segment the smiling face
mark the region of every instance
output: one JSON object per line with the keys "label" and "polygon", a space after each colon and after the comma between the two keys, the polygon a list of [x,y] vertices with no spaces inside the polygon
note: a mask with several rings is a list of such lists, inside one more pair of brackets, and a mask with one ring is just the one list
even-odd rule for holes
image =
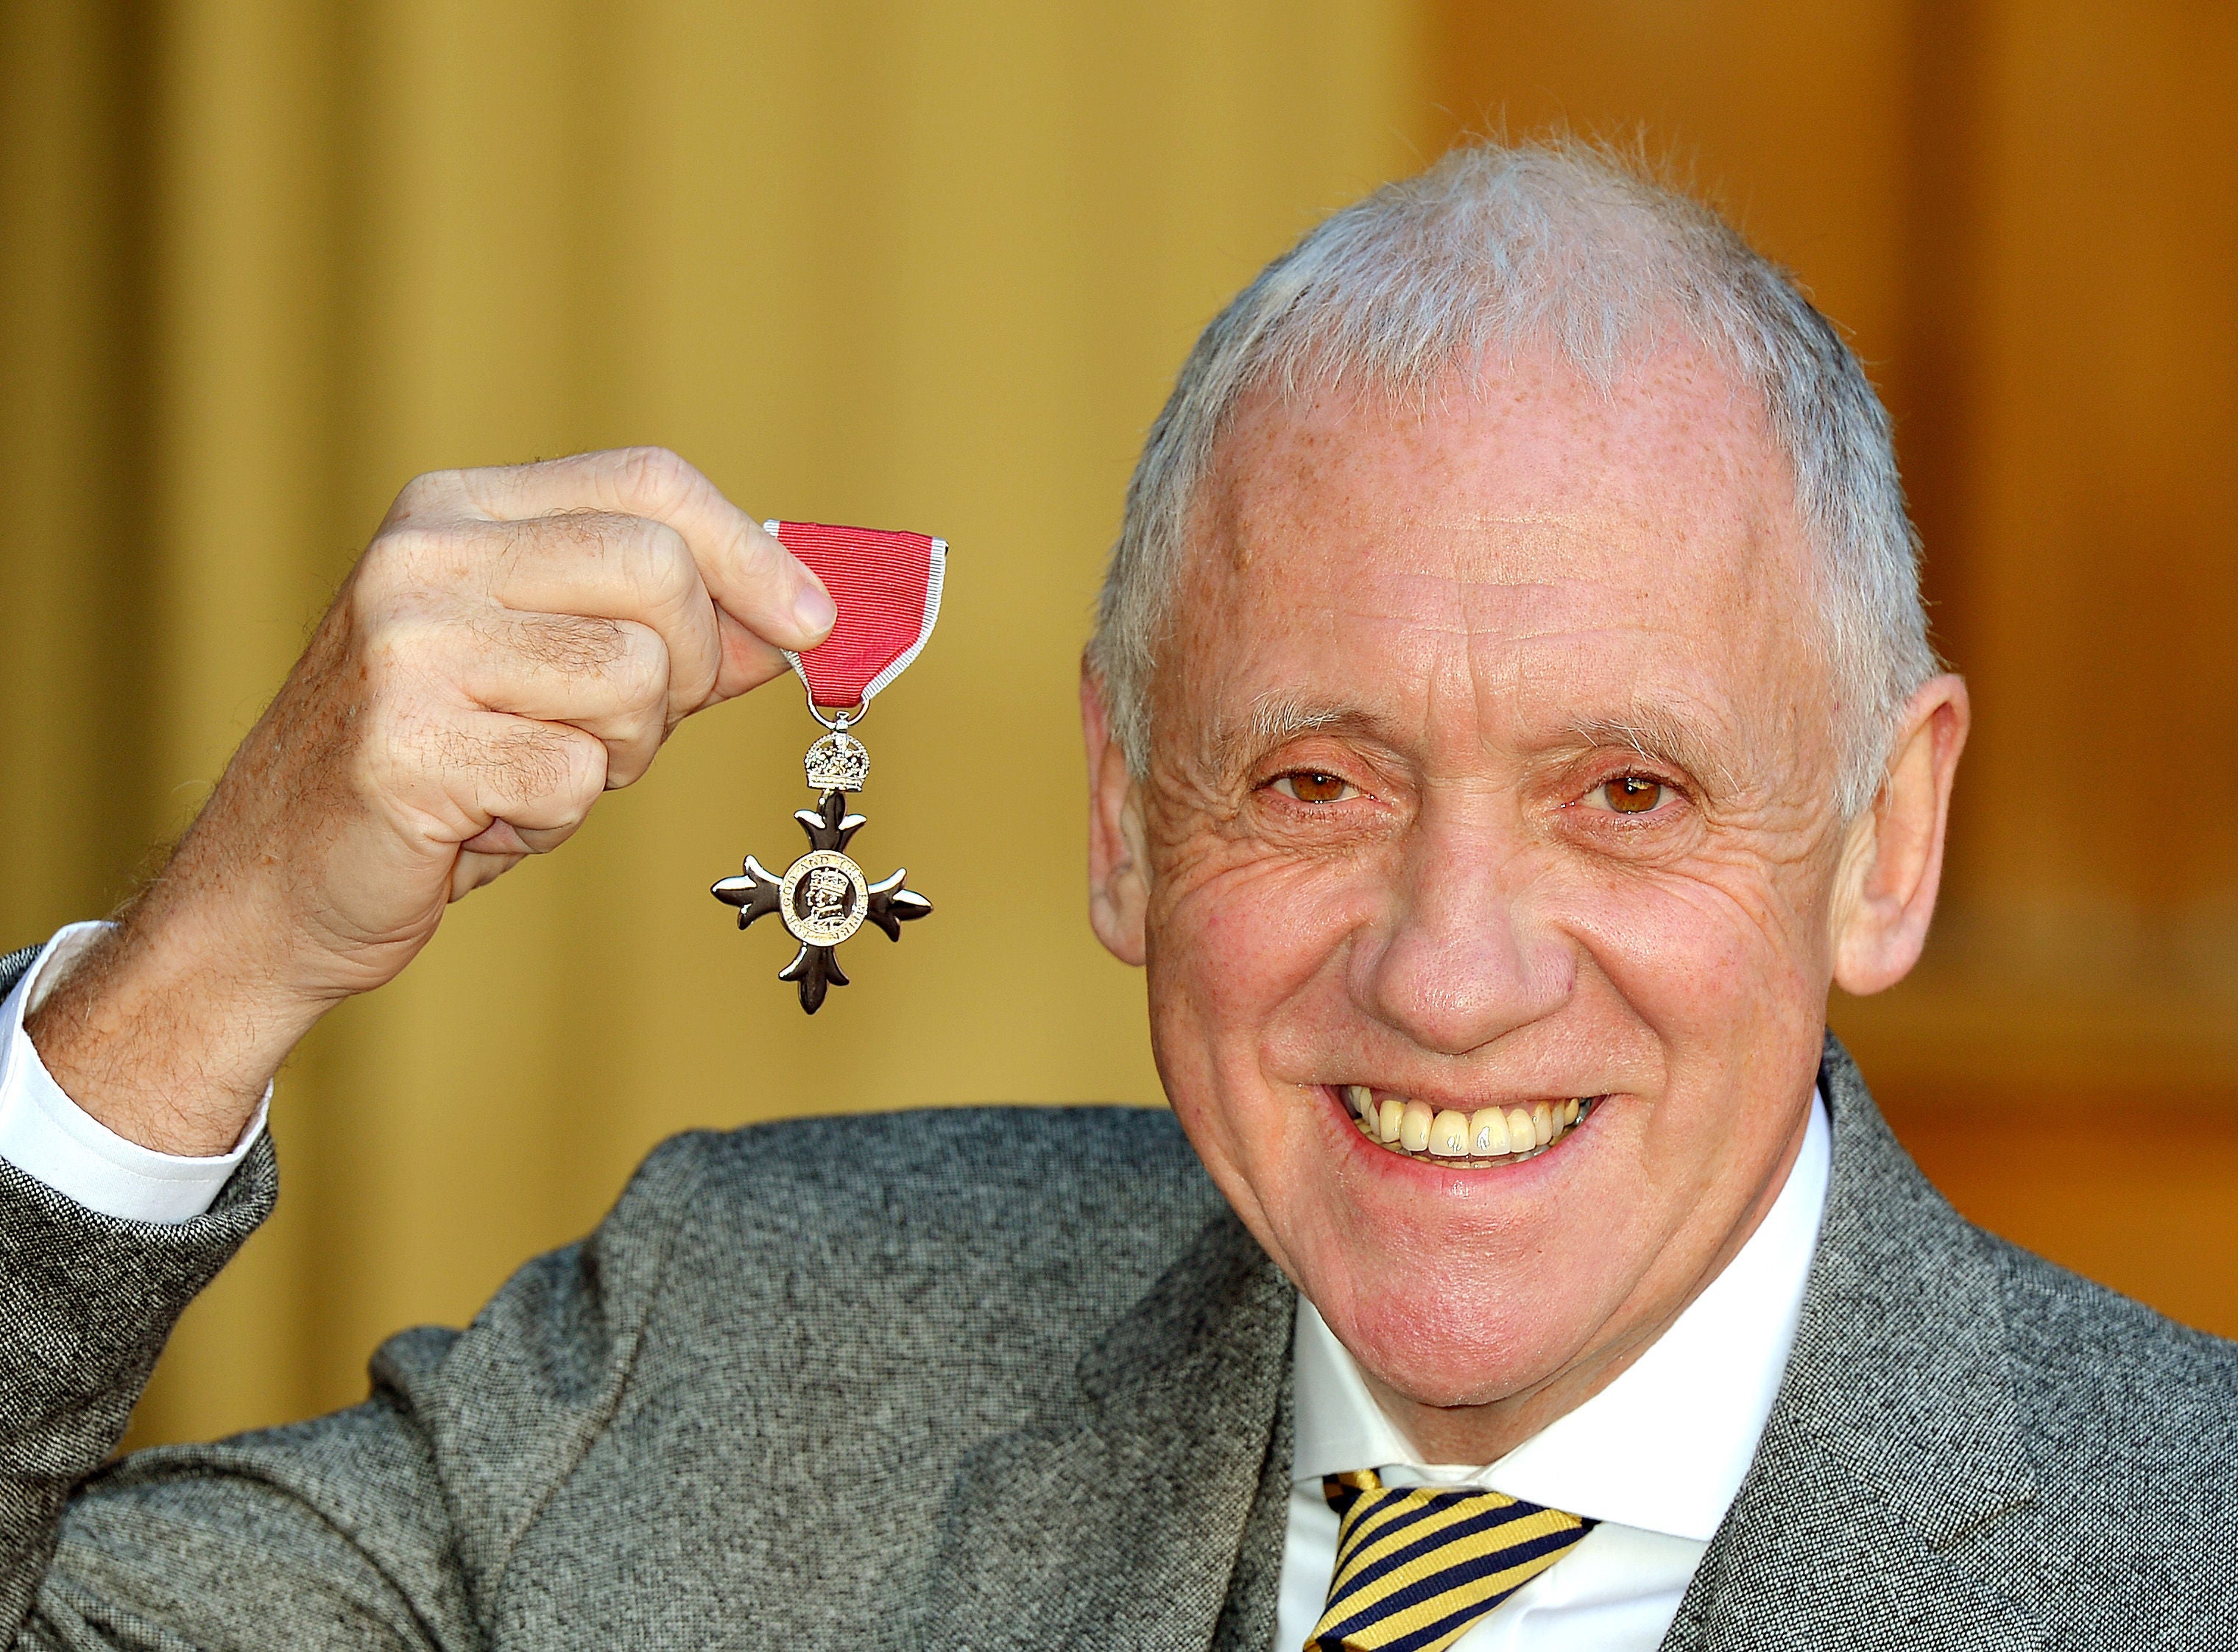
{"label": "smiling face", "polygon": [[[1321,1311],[1420,1446],[1481,1462],[1606,1384],[1716,1274],[1770,1205],[1799,1145],[1818,1059],[1846,833],[1835,810],[1835,717],[1790,478],[1754,401],[1695,355],[1667,352],[1604,394],[1552,360],[1520,359],[1473,395],[1456,390],[1424,415],[1346,397],[1245,408],[1197,500],[1191,561],[1154,703],[1151,773],[1122,808],[1140,929],[1098,917],[1117,951],[1140,933],[1157,1060],[1174,1108],[1216,1181],[1262,1244]],[[1525,1159],[1573,1100],[1587,1103],[1576,1126]],[[1524,1142],[1520,1123],[1545,1105],[1551,1118]]]}

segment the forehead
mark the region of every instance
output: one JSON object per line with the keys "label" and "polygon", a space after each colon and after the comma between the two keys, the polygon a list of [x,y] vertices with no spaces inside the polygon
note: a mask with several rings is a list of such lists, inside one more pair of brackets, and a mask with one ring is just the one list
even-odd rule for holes
{"label": "forehead", "polygon": [[1180,614],[1182,680],[1214,700],[1303,690],[1345,699],[1473,693],[1480,715],[1622,717],[1627,698],[1697,702],[1710,717],[1760,720],[1765,696],[1785,702],[1817,675],[1808,549],[1794,521],[1791,480],[1758,401],[1698,355],[1674,350],[1655,357],[1610,390],[1592,386],[1556,360],[1526,357],[1417,408],[1333,393],[1301,404],[1264,399],[1246,406],[1222,441],[1192,519],[1193,554]]}

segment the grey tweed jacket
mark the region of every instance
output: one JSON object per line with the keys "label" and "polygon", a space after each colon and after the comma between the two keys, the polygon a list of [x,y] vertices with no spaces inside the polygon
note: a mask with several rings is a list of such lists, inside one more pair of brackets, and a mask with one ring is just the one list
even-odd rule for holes
{"label": "grey tweed jacket", "polygon": [[[306,1424],[103,1463],[175,1315],[272,1207],[275,1160],[260,1146],[203,1218],[168,1228],[103,1218],[0,1164],[0,1632],[19,1646],[89,1649],[1026,1648],[1265,1649],[1272,1642],[1288,1479],[1292,1290],[1220,1201],[1166,1113],[1122,1109],[982,1109],[781,1124],[677,1138],[653,1153],[593,1237],[526,1266],[467,1330],[408,1330],[378,1351],[365,1404]],[[1847,1056],[1829,1039],[1824,1076],[1835,1140],[1829,1202],[1792,1362],[1747,1480],[1698,1571],[1665,1644],[1675,1649],[2238,1648],[2238,1353],[1970,1228],[1930,1189],[1890,1135]]]}

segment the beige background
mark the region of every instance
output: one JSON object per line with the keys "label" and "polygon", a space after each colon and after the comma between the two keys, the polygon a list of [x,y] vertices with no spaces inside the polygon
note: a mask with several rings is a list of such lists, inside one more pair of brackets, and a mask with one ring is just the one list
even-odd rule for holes
{"label": "beige background", "polygon": [[604,3],[11,0],[0,8],[0,683],[9,763],[0,806],[0,945],[105,909],[194,808],[397,488],[415,471],[648,440],[677,446],[756,512],[924,528],[956,547],[940,636],[864,728],[877,762],[860,846],[875,872],[904,861],[941,911],[894,948],[875,936],[849,949],[856,983],[810,1022],[771,977],[787,953],[774,934],[738,934],[705,889],[744,854],[790,855],[807,718],[784,687],[688,726],[643,786],[606,801],[578,840],[462,906],[406,978],[331,1018],[283,1075],[274,1120],[287,1172],[282,1212],[189,1318],[136,1425],[142,1440],[205,1433],[354,1400],[369,1347],[402,1323],[464,1319],[518,1259],[593,1222],[644,1149],[669,1131],[788,1112],[994,1099],[1155,1101],[1136,978],[1100,954],[1084,926],[1073,664],[1132,452],[1191,335],[1225,296],[1318,216],[1480,124],[1633,131],[1684,163],[1851,328],[1896,407],[1930,552],[1942,645],[1975,679],[1983,731],[1962,794],[1949,921],[1919,981],[1837,1013],[1917,1151],[1970,1211],[2200,1322],[2238,1330],[2238,726],[2231,441],[2238,428],[2238,26],[2222,4],[2068,0],[1133,0],[1129,4]]}
{"label": "beige background", "polygon": [[1434,85],[1447,107],[1527,129],[1548,120],[1631,134],[1678,160],[1846,326],[1890,402],[1926,554],[1937,644],[1972,684],[1977,729],[1959,781],[1943,905],[1923,966],[1890,994],[1832,1009],[1908,1145],[1963,1210],[1991,1226],[2198,1324],[2238,1336],[2238,11],[2222,0],[1704,0],[1687,4],[1505,0],[1442,6],[1432,18]]}

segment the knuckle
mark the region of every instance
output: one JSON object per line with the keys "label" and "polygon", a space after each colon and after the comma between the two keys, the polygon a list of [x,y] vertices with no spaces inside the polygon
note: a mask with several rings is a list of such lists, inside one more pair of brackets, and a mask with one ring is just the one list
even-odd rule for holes
{"label": "knuckle", "polygon": [[672,489],[682,486],[693,473],[691,467],[672,449],[658,444],[622,448],[618,454],[622,474],[633,484],[652,490]]}
{"label": "knuckle", "polygon": [[447,547],[448,536],[424,523],[406,523],[386,528],[376,539],[373,547],[385,563],[415,567]]}
{"label": "knuckle", "polygon": [[584,732],[572,727],[542,731],[546,736],[545,780],[546,792],[576,811],[586,809],[606,788],[607,754],[605,744]]}
{"label": "knuckle", "polygon": [[622,647],[611,673],[624,694],[625,701],[633,709],[641,709],[665,702],[670,673],[667,648],[657,634],[645,626],[626,623],[618,626]]}
{"label": "knuckle", "polygon": [[622,577],[638,597],[650,607],[664,609],[679,605],[698,585],[695,562],[682,534],[665,522],[645,517],[623,518],[627,527],[615,536],[615,547]]}
{"label": "knuckle", "polygon": [[454,468],[424,472],[407,481],[399,492],[384,521],[387,529],[421,518],[447,514],[454,509],[462,491],[465,473]]}
{"label": "knuckle", "polygon": [[473,547],[456,529],[440,528],[422,521],[388,524],[373,541],[361,562],[364,582],[376,597],[417,587],[458,584],[463,578],[473,556]]}
{"label": "knuckle", "polygon": [[440,627],[433,617],[417,604],[389,604],[361,614],[356,649],[361,676],[377,700],[393,695],[400,684],[419,675],[437,649]]}
{"label": "knuckle", "polygon": [[519,654],[534,664],[562,675],[606,674],[626,656],[630,646],[622,626],[614,620],[551,614],[532,614],[519,620],[514,647]]}
{"label": "knuckle", "polygon": [[646,732],[612,741],[603,784],[606,790],[619,790],[633,784],[648,772],[658,750],[658,742],[653,733]]}
{"label": "knuckle", "polygon": [[665,447],[651,446],[621,449],[617,454],[617,468],[622,497],[633,507],[657,508],[680,503],[706,484],[697,469],[676,452]]}

